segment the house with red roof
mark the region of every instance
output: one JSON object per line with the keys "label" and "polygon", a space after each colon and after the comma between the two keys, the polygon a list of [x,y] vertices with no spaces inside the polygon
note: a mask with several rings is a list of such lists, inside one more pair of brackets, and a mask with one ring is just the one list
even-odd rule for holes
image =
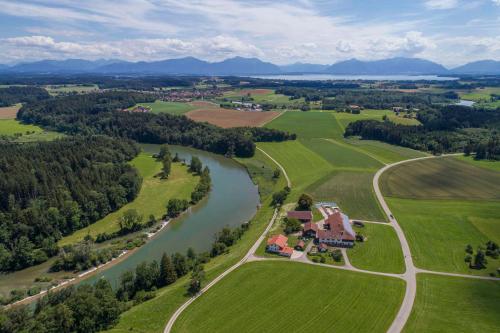
{"label": "house with red roof", "polygon": [[279,234],[280,235],[275,235],[268,239],[266,249],[267,252],[274,253],[284,256],[290,257],[291,256],[293,252],[293,248],[289,247],[287,243],[288,239],[286,236]]}
{"label": "house with red roof", "polygon": [[313,218],[313,215],[311,211],[288,211],[287,213],[287,217],[296,219],[304,223],[309,222],[311,222]]}
{"label": "house with red roof", "polygon": [[337,209],[334,213],[328,216],[324,224],[325,230],[318,230],[317,235],[317,239],[318,243],[332,246],[349,247],[354,246],[355,237],[355,233],[352,228],[347,215],[341,213]]}

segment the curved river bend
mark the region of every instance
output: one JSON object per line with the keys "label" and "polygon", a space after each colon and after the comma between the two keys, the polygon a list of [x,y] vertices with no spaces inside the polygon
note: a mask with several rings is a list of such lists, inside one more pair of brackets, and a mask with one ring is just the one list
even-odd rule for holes
{"label": "curved river bend", "polygon": [[[198,156],[204,165],[209,166],[212,182],[212,189],[207,198],[179,218],[173,220],[153,238],[124,260],[86,279],[82,283],[93,282],[102,277],[106,278],[115,286],[124,271],[134,269],[141,262],[155,259],[159,261],[164,251],[170,254],[177,252],[185,253],[188,248],[192,247],[198,252],[209,250],[214,240],[214,234],[226,226],[234,227],[250,220],[256,212],[259,201],[258,189],[251,180],[245,168],[234,161],[215,154],[189,148],[177,146],[169,146],[173,154],[178,153],[180,157],[189,162],[193,155]],[[142,145],[144,151],[152,154],[159,151],[159,145]]]}

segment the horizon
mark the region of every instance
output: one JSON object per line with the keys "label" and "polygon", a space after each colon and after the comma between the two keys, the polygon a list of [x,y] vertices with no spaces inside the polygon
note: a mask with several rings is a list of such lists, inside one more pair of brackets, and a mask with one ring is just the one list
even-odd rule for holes
{"label": "horizon", "polygon": [[211,63],[238,56],[255,58],[281,66],[298,62],[327,65],[351,59],[370,61],[399,57],[420,58],[441,64],[447,68],[452,68],[471,62],[483,60],[500,60],[500,0],[424,0],[406,3],[385,0],[373,1],[332,2],[303,0],[289,1],[254,0],[250,1],[218,0],[209,3],[193,0],[179,2],[174,0],[155,1],[151,0],[101,1],[92,0],[81,3],[77,1],[31,0],[12,2],[0,0],[1,35],[4,51],[0,56],[0,63],[9,65],[44,60],[82,59],[86,60],[115,59],[134,62],[141,61],[149,62],[191,56]]}

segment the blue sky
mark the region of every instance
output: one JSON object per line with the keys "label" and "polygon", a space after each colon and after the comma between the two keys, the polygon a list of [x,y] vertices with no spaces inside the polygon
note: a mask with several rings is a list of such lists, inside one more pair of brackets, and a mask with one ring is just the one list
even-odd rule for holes
{"label": "blue sky", "polygon": [[94,59],[155,60],[188,56],[214,61],[236,56],[256,57],[279,64],[292,63],[296,61],[328,64],[351,58],[370,60],[397,56],[420,57],[439,62],[449,67],[480,59],[500,59],[500,0],[376,0],[352,1],[300,0],[286,1],[254,0],[239,1],[233,0],[107,0],[0,0],[0,38],[3,51],[0,55],[0,63],[13,63],[43,59],[58,59],[75,58]]}

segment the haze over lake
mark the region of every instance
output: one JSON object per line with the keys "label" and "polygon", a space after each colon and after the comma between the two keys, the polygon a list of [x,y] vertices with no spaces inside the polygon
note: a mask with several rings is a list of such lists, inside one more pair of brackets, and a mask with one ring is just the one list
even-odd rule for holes
{"label": "haze over lake", "polygon": [[306,81],[313,80],[325,81],[330,80],[362,80],[385,81],[413,81],[417,80],[422,81],[445,81],[458,80],[458,78],[433,75],[344,75],[322,74],[295,74],[293,75],[264,75],[250,76],[254,78],[286,80],[302,80]]}

